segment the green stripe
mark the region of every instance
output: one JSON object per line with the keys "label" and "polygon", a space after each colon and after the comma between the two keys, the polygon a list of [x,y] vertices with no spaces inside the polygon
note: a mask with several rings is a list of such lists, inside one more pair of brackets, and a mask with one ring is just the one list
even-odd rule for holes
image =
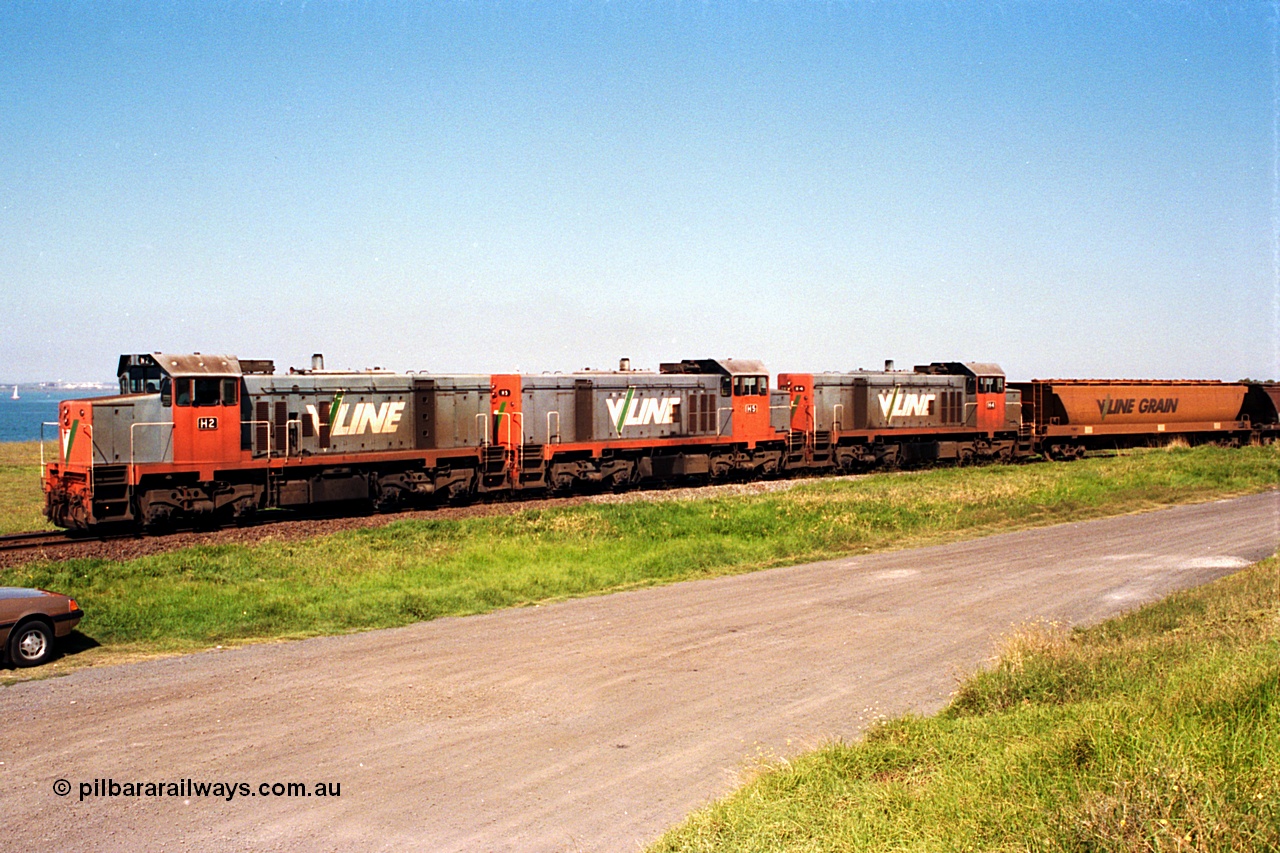
{"label": "green stripe", "polygon": [[625,423],[632,401],[635,389],[629,386],[616,426],[617,432],[621,436],[623,427]]}
{"label": "green stripe", "polygon": [[65,451],[65,455],[64,462],[69,463],[71,452],[77,432],[79,421],[77,418],[72,424]]}
{"label": "green stripe", "polygon": [[493,414],[494,420],[494,434],[492,438],[492,442],[499,443],[501,439],[500,431],[502,426],[502,419],[505,414],[505,409],[508,403],[501,403],[497,412]]}

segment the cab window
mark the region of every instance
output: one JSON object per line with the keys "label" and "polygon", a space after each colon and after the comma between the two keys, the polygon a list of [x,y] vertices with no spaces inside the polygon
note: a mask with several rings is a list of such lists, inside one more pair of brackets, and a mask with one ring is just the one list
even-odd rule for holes
{"label": "cab window", "polygon": [[228,378],[222,380],[221,404],[225,406],[232,406],[238,403],[238,383],[236,379]]}
{"label": "cab window", "polygon": [[768,395],[768,384],[767,377],[757,376],[735,376],[733,382],[734,396],[753,396]]}
{"label": "cab window", "polygon": [[122,394],[158,393],[163,375],[161,369],[157,366],[132,365],[120,377],[120,388]]}
{"label": "cab window", "polygon": [[980,377],[978,380],[978,393],[1004,393],[1004,377]]}
{"label": "cab window", "polygon": [[176,406],[185,407],[191,405],[191,380],[187,378],[174,379],[174,401]]}
{"label": "cab window", "polygon": [[195,406],[210,406],[219,405],[221,401],[220,390],[221,380],[214,378],[197,378],[192,381],[194,385],[193,402]]}

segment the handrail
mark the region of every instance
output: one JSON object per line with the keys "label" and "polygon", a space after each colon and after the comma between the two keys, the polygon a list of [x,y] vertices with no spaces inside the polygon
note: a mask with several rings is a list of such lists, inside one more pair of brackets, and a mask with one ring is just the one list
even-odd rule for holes
{"label": "handrail", "polygon": [[[561,443],[561,431],[560,433],[561,424],[560,413],[555,410],[546,412],[547,430],[547,442],[545,443]],[[556,419],[556,429],[553,435],[551,428],[551,417],[554,415]]]}
{"label": "handrail", "polygon": [[175,424],[171,421],[163,422],[136,422],[130,425],[129,485],[134,485],[135,447],[135,435],[134,430],[139,427],[168,427],[170,430],[169,440],[172,441],[172,431]]}
{"label": "handrail", "polygon": [[[792,407],[788,404],[784,405],[772,405],[768,407],[770,412],[777,409],[784,409],[789,412]],[[786,423],[785,430],[789,433],[791,429],[789,417]],[[772,429],[772,419],[770,415],[770,426]]]}
{"label": "handrail", "polygon": [[[518,487],[521,468],[521,461],[523,442],[523,412],[506,412],[507,422],[507,443],[509,451],[512,455],[513,473],[513,484]],[[516,419],[519,418],[518,431],[519,442],[513,442],[511,434],[512,426]]]}
{"label": "handrail", "polygon": [[[500,419],[500,423],[505,422],[506,432],[506,447],[512,463],[513,484],[518,485],[520,472],[521,450],[523,443],[523,412],[513,412],[499,411],[492,414]],[[519,429],[518,436],[521,442],[513,442],[512,431],[515,419],[519,417]]]}
{"label": "handrail", "polygon": [[491,444],[489,431],[490,419],[495,413],[491,412],[489,413],[478,413],[475,417],[477,421],[481,423],[482,429],[477,430],[482,447],[486,447]]}
{"label": "handrail", "polygon": [[51,426],[60,427],[60,422],[54,422],[41,422],[40,437],[40,461],[42,472],[46,464],[44,452],[44,445],[46,440],[44,436],[44,426]]}
{"label": "handrail", "polygon": [[[840,432],[843,428],[843,416],[844,408],[843,404],[834,404],[832,408],[833,417],[832,424],[833,431]],[[839,414],[837,416],[837,410]]]}
{"label": "handrail", "polygon": [[[267,429],[267,437],[266,446],[264,449],[267,458],[270,459],[274,434],[274,422],[270,420],[251,420],[247,421],[241,421],[241,426],[248,426],[252,428],[261,425],[265,425]],[[251,440],[251,447],[253,442]]]}
{"label": "handrail", "polygon": [[[283,458],[288,459],[290,455],[290,436],[291,434],[289,429],[290,425],[297,425],[301,433],[301,418],[286,419],[285,424],[284,451]],[[299,445],[300,443],[300,435],[299,437]]]}
{"label": "handrail", "polygon": [[[733,410],[733,406],[727,407],[717,407],[716,411],[717,419],[717,436],[723,435],[725,427],[732,418]],[[727,411],[731,414],[729,418],[722,422],[720,415],[723,411]]]}

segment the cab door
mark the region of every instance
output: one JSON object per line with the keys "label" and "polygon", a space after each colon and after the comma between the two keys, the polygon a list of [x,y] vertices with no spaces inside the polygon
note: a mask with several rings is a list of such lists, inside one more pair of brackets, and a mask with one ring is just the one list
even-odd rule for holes
{"label": "cab door", "polygon": [[172,395],[174,463],[202,466],[218,465],[238,461],[240,454],[241,434],[238,377],[177,377],[172,380]]}
{"label": "cab door", "polygon": [[732,379],[733,439],[751,442],[766,440],[774,436],[770,421],[770,403],[768,375],[734,375]]}
{"label": "cab door", "polygon": [[1005,423],[1005,380],[1003,376],[977,376],[976,381],[976,426],[979,432],[993,434],[1002,430]]}

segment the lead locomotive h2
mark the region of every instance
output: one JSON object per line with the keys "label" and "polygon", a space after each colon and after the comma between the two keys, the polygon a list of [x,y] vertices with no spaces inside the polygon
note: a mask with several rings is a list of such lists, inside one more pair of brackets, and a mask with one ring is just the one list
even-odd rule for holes
{"label": "lead locomotive h2", "polygon": [[[1270,441],[1275,437],[1280,389],[1260,384],[1050,381],[1010,384],[995,364],[940,362],[905,370],[779,375],[776,388],[758,360],[700,359],[662,364],[658,372],[629,369],[561,374],[398,374],[385,371],[326,371],[318,355],[309,368],[276,375],[272,362],[217,355],[152,353],[121,356],[119,395],[60,403],[58,458],[44,469],[45,515],[57,526],[78,529],[126,525],[157,532],[177,524],[217,524],[247,520],[260,510],[358,502],[381,510],[490,496],[560,494],[579,490],[868,469],[872,467],[1029,458],[1037,453],[1070,459],[1090,448],[1139,444],[1180,434],[1190,441]],[[1091,397],[1167,401],[1131,412],[1108,403],[1090,408]]]}

